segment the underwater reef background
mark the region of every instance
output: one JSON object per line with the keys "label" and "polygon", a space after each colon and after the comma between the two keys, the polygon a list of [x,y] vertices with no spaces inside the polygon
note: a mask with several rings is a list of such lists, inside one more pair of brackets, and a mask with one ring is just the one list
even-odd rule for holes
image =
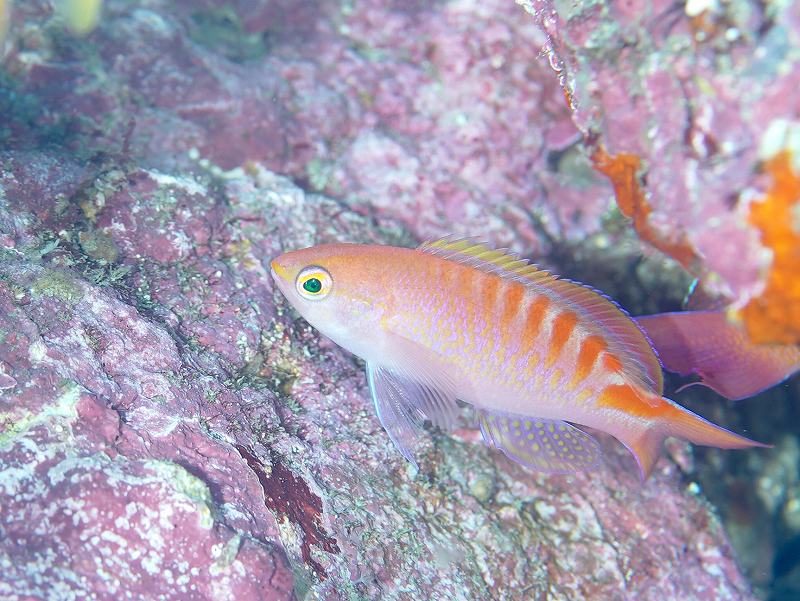
{"label": "underwater reef background", "polygon": [[283,251],[335,240],[411,246],[447,234],[475,235],[606,292],[634,315],[679,309],[694,278],[700,282],[692,302],[727,306],[759,341],[800,342],[797,250],[800,239],[800,4],[793,2],[637,1],[560,3],[501,0],[420,1],[368,0],[106,1],[97,24],[72,29],[55,1],[0,2],[0,41],[10,12],[0,71],[0,597],[65,599],[132,597],[174,599],[794,599],[800,594],[800,388],[798,378],[736,405],[696,386],[675,394],[682,381],[669,379],[668,395],[712,420],[776,447],[747,453],[701,449],[673,440],[644,485],[627,450],[603,437],[606,463],[594,473],[555,477],[527,471],[480,444],[476,432],[433,433],[416,477],[377,422],[359,361],[324,339],[287,307],[269,278],[269,260]]}

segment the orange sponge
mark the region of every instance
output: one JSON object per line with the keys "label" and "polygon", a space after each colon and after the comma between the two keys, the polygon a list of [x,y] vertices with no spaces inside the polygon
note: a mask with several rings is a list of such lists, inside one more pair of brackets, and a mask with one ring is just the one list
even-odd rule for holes
{"label": "orange sponge", "polygon": [[652,209],[648,203],[640,182],[641,159],[636,155],[628,153],[609,155],[602,145],[598,145],[592,153],[591,158],[594,168],[609,178],[614,189],[617,204],[622,214],[631,219],[635,230],[639,238],[673,258],[691,272],[698,276],[700,262],[698,254],[684,234],[668,236],[655,229],[649,219]]}
{"label": "orange sponge", "polygon": [[765,290],[761,296],[750,301],[740,312],[751,340],[758,343],[800,343],[800,177],[793,171],[790,152],[784,152],[765,162],[764,170],[772,176],[773,183],[765,197],[751,206],[749,218],[750,223],[760,230],[762,243],[773,251],[773,258]]}

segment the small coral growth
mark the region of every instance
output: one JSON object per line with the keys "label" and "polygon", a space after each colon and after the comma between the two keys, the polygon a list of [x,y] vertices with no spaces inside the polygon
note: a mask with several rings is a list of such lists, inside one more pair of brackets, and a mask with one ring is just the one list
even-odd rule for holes
{"label": "small coral growth", "polygon": [[92,32],[100,22],[103,0],[62,0],[58,6],[61,14],[69,31],[75,35],[81,37],[85,36]]}
{"label": "small coral growth", "polygon": [[773,183],[765,197],[751,206],[749,222],[761,231],[762,243],[773,251],[773,258],[765,290],[761,296],[750,301],[740,312],[751,340],[758,343],[800,343],[800,269],[800,177],[793,171],[790,152],[783,152],[766,162],[764,169],[772,177]]}
{"label": "small coral growth", "polygon": [[594,168],[609,178],[613,186],[618,207],[625,216],[633,220],[633,226],[639,238],[675,259],[689,271],[698,275],[699,256],[684,234],[670,238],[655,229],[649,219],[652,209],[648,203],[640,181],[641,160],[637,155],[629,153],[619,153],[611,156],[602,145],[598,145],[592,153],[591,158]]}

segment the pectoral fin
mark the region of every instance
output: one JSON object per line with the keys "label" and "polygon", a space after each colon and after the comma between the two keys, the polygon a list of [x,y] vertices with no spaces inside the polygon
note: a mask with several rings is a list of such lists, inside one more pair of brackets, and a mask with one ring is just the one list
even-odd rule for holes
{"label": "pectoral fin", "polygon": [[420,442],[423,424],[426,418],[436,425],[445,429],[451,428],[457,417],[458,411],[456,400],[451,391],[439,386],[423,373],[407,373],[398,369],[370,363],[366,366],[368,382],[379,420],[393,442],[404,457],[418,468],[415,457]]}

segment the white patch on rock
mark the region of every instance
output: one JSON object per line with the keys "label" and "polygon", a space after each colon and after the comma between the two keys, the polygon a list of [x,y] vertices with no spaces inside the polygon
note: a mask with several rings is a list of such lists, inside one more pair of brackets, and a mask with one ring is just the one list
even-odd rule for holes
{"label": "white patch on rock", "polygon": [[47,354],[47,347],[42,340],[35,341],[29,346],[28,353],[29,358],[32,363],[40,363],[46,358]]}
{"label": "white patch on rock", "polygon": [[689,17],[695,17],[700,15],[705,12],[714,13],[720,9],[717,0],[687,0],[685,7],[685,14]]}
{"label": "white patch on rock", "polygon": [[194,246],[193,242],[185,232],[181,230],[172,232],[172,244],[181,258],[187,257]]}
{"label": "white patch on rock", "polygon": [[120,535],[115,532],[111,531],[105,531],[101,533],[100,538],[105,541],[114,543],[121,548],[125,548],[128,544],[125,538],[121,537]]}
{"label": "white patch on rock", "polygon": [[141,565],[145,571],[152,575],[156,575],[160,573],[161,558],[159,556],[155,551],[150,551],[141,561]]}
{"label": "white patch on rock", "polygon": [[789,120],[780,118],[770,122],[760,140],[758,152],[759,159],[763,161],[771,159],[783,151],[788,151],[793,161],[793,167],[796,173],[800,173],[800,121]]}
{"label": "white patch on rock", "polygon": [[154,437],[163,437],[169,435],[182,421],[179,415],[169,415],[152,407],[146,406],[141,406],[131,411],[127,415],[129,425],[138,430],[145,431],[150,435]]}
{"label": "white patch on rock", "polygon": [[154,170],[147,171],[149,177],[161,186],[174,188],[182,190],[191,195],[207,196],[208,192],[207,188],[195,180],[188,178],[180,178],[165,174]]}

